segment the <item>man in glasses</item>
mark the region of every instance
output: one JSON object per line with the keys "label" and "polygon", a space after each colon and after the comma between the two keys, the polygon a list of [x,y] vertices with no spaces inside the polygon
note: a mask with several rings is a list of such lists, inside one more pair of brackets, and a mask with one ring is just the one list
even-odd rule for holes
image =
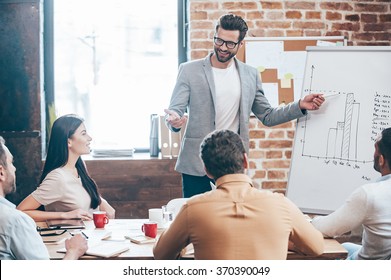
{"label": "man in glasses", "polygon": [[[207,134],[217,129],[229,129],[239,134],[243,140],[248,154],[249,144],[249,120],[251,112],[266,126],[274,126],[304,116],[308,110],[318,110],[324,101],[322,94],[310,94],[299,100],[282,107],[272,108],[264,94],[258,71],[236,59],[235,56],[244,43],[243,41],[248,29],[246,22],[241,17],[231,14],[221,16],[215,28],[214,41],[214,52],[203,59],[197,60],[180,65],[177,81],[170,102],[169,109],[165,109],[167,126],[174,132],[178,132],[187,121],[187,127],[182,142],[181,150],[176,165],[176,171],[182,173],[183,196],[188,197],[211,190],[211,181],[206,175],[198,151],[201,142]],[[189,119],[184,115],[187,110]]]}
{"label": "man in glasses", "polygon": [[[8,201],[5,196],[15,191],[16,187],[15,181],[16,181],[15,173],[16,169],[13,163],[13,157],[9,150],[5,145],[4,139],[0,135],[0,224],[0,260],[22,260],[26,259],[30,260],[45,259],[49,259],[49,254],[40,236],[36,230],[36,224],[29,216],[20,211],[15,209],[15,205]],[[87,251],[87,241],[81,235],[77,235],[65,241],[65,245],[67,252],[63,259],[77,259]]]}

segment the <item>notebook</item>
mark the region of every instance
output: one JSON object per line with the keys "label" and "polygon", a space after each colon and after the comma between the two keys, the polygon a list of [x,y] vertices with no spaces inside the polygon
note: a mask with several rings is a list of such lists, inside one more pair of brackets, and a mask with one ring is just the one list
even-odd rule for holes
{"label": "notebook", "polygon": [[136,236],[125,236],[126,239],[130,239],[131,242],[138,244],[154,243],[157,240],[154,238],[148,237],[144,235],[138,235]]}
{"label": "notebook", "polygon": [[79,219],[54,219],[52,220],[47,220],[46,223],[49,228],[54,229],[84,229],[85,227],[83,220]]}
{"label": "notebook", "polygon": [[[88,255],[96,256],[105,258],[109,258],[117,255],[130,249],[129,244],[130,243],[118,242],[102,241],[104,242],[95,243],[89,247],[86,253]],[[62,249],[57,250],[57,252],[66,253],[66,249],[64,248],[60,248]]]}
{"label": "notebook", "polygon": [[66,235],[65,237],[63,236],[42,236],[43,242],[47,244],[60,244],[64,242],[65,242],[66,239],[70,237]]}

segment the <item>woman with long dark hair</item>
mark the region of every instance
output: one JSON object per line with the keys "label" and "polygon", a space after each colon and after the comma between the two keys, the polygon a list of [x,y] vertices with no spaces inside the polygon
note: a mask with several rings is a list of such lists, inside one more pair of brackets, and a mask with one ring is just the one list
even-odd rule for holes
{"label": "woman with long dark hair", "polygon": [[[80,155],[90,154],[90,143],[92,139],[88,134],[82,118],[76,115],[71,114],[62,116],[55,121],[52,128],[46,159],[40,181],[39,187],[19,204],[17,209],[21,210],[30,216],[36,221],[44,221],[48,219],[60,219],[81,218],[85,220],[92,219],[92,211],[98,209],[102,211],[106,211],[109,218],[115,218],[115,209],[110,206],[108,202],[100,196],[96,183],[90,176]],[[45,211],[37,210],[44,205]]]}

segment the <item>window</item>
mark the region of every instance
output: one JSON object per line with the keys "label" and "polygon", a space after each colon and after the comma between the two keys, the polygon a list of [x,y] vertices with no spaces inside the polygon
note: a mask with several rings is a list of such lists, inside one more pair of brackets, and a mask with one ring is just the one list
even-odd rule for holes
{"label": "window", "polygon": [[[151,114],[164,114],[164,110],[169,104],[171,94],[176,80],[178,65],[178,57],[182,57],[178,50],[178,17],[178,13],[182,14],[181,1],[175,0],[156,0],[140,1],[118,0],[105,1],[89,0],[57,0],[45,7],[52,10],[53,38],[53,84],[55,111],[57,116],[69,113],[76,113],[85,119],[88,132],[93,138],[93,147],[116,148],[149,148],[150,120]],[[50,39],[50,33],[44,37]],[[48,45],[44,45],[46,53]],[[45,82],[51,82],[46,78]],[[45,86],[46,90],[51,87]]]}

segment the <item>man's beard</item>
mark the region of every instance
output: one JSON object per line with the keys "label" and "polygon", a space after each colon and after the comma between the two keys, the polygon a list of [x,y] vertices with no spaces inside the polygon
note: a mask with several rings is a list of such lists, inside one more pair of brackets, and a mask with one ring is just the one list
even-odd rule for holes
{"label": "man's beard", "polygon": [[379,172],[380,172],[379,161],[380,156],[376,156],[374,159],[374,166],[373,166],[376,171]]}
{"label": "man's beard", "polygon": [[11,176],[10,172],[9,174],[8,172],[8,178],[10,179],[7,183],[8,186],[7,187],[5,192],[7,193],[5,194],[10,194],[15,192],[16,190],[16,182],[15,177]]}
{"label": "man's beard", "polygon": [[226,51],[226,53],[230,54],[226,57],[221,57],[219,52],[219,48],[215,47],[214,46],[214,51],[216,55],[217,60],[221,63],[223,63],[227,62],[233,58],[236,54],[237,52],[232,51],[232,52],[230,51]]}

